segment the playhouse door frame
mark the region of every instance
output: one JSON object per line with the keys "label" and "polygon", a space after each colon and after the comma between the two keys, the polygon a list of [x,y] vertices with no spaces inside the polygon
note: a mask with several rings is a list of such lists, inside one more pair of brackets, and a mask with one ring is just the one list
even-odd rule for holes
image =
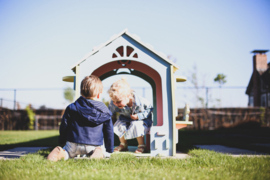
{"label": "playhouse door frame", "polygon": [[152,94],[156,96],[152,98],[154,99],[155,97],[156,105],[155,103],[156,109],[156,114],[153,115],[157,118],[157,122],[156,126],[162,126],[163,124],[163,110],[162,89],[161,78],[159,74],[159,73],[147,65],[140,62],[134,61],[132,61],[124,67],[116,61],[113,61],[108,63],[101,66],[93,71],[92,74],[97,76],[103,79],[107,78],[111,76],[116,75],[113,71],[113,70],[123,68],[133,69],[140,72],[145,75],[145,76],[137,74],[130,74],[140,77],[151,84],[152,88],[153,88],[152,84],[154,83],[150,83],[148,78],[152,79],[155,84],[155,89],[152,90],[156,92]]}

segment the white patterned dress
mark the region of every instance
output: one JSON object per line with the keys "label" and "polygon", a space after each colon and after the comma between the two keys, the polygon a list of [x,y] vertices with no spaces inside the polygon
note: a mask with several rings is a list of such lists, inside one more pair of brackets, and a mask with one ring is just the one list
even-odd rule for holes
{"label": "white patterned dress", "polygon": [[[138,95],[134,92],[134,100],[132,107],[128,107],[127,105],[122,109],[119,108],[113,104],[112,100],[109,105],[109,109],[114,115],[117,111],[120,114],[119,119],[115,122],[114,127],[114,133],[120,137],[121,138],[124,136],[125,139],[133,139],[137,137],[143,136],[149,132],[152,125],[152,115],[153,107],[149,101],[142,97]],[[133,120],[130,118],[130,114],[137,114],[138,116],[138,120]]]}

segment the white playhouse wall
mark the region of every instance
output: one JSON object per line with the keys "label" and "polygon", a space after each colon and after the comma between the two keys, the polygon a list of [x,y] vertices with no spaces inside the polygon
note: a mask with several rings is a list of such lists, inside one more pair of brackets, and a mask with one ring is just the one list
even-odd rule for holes
{"label": "white playhouse wall", "polygon": [[[116,39],[106,46],[102,48],[95,54],[91,56],[81,63],[79,66],[80,71],[78,79],[80,83],[84,77],[89,75],[96,69],[103,65],[112,61],[120,60],[119,58],[112,58],[112,54],[116,53],[116,49],[121,46],[131,46],[138,55],[138,58],[126,58],[124,53],[124,57],[120,59],[123,60],[131,60],[140,62],[146,64],[154,69],[160,74],[162,86],[163,113],[163,126],[153,126],[151,129],[151,136],[150,140],[151,156],[161,155],[168,156],[173,156],[173,129],[172,125],[173,121],[172,112],[172,104],[171,100],[172,96],[171,91],[172,93],[171,87],[172,88],[170,79],[171,75],[171,65],[155,54],[134,40],[128,36],[124,34]],[[159,133],[160,135],[156,135]]]}

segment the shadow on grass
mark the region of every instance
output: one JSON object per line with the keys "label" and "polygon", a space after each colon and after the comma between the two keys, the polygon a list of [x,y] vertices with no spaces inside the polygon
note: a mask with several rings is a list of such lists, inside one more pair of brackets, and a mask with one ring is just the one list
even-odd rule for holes
{"label": "shadow on grass", "polygon": [[44,138],[36,140],[29,141],[20,143],[16,143],[10,144],[0,145],[0,151],[1,151],[14,148],[17,147],[54,147],[58,145],[59,145],[58,140],[58,136],[54,136],[52,137]]}
{"label": "shadow on grass", "polygon": [[198,149],[193,146],[196,145],[222,145],[237,148],[250,150],[258,152],[266,153],[270,153],[270,127],[259,127],[253,124],[247,124],[239,126],[232,128],[226,128],[215,130],[180,130],[178,136],[179,138],[177,146],[177,150],[186,153],[193,149]]}
{"label": "shadow on grass", "polygon": [[[238,148],[250,150],[265,153],[270,153],[270,127],[260,127],[254,124],[247,124],[239,126],[233,128],[213,130],[186,130],[184,129],[179,131],[178,137],[177,151],[180,151],[187,154],[190,150],[195,149],[194,145],[221,145]],[[26,142],[16,143],[10,144],[0,145],[0,151],[11,149],[17,147],[51,147],[52,149],[57,146],[64,146],[64,144],[58,144],[58,135],[54,136]],[[138,146],[136,138],[131,140],[128,140],[128,146]],[[119,138],[114,134],[114,146],[118,146],[120,143]]]}
{"label": "shadow on grass", "polygon": [[[16,147],[51,147],[51,149],[52,149],[57,146],[61,146],[62,147],[66,144],[59,144],[58,141],[58,137],[60,136],[53,136],[51,137],[45,138],[19,143],[10,144],[0,145],[0,151],[3,151],[8,149],[12,149]],[[133,140],[128,140],[128,145],[133,146],[137,146],[138,144],[136,139],[131,139]],[[114,146],[118,146],[120,143],[118,136],[117,137],[114,133]]]}

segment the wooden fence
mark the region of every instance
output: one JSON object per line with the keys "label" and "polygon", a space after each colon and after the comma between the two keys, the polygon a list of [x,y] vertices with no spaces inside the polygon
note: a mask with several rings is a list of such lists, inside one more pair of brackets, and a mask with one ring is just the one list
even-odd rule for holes
{"label": "wooden fence", "polygon": [[[191,109],[190,116],[190,121],[193,121],[193,125],[187,127],[186,129],[195,130],[209,130],[216,129],[224,127],[226,128],[230,127],[234,127],[240,124],[247,122],[258,122],[262,126],[269,126],[270,114],[270,109],[260,108],[214,108],[204,109],[200,108],[198,109]],[[26,110],[11,110],[2,108],[0,111],[0,130],[29,130],[29,119]],[[58,129],[61,121],[61,117],[64,111],[52,109],[53,110],[33,110],[36,115],[36,119],[33,129]],[[183,110],[179,108],[178,113],[177,120],[181,120],[183,115]]]}
{"label": "wooden fence", "polygon": [[[220,108],[198,109],[191,109],[190,116],[190,121],[193,121],[193,125],[187,127],[187,129],[202,130],[210,130],[222,128],[228,128],[235,127],[248,122],[256,122],[261,126],[269,126],[270,114],[270,109],[260,108],[255,107],[251,108]],[[181,120],[183,115],[183,111],[184,110],[180,109],[178,111],[178,115],[177,120]]]}
{"label": "wooden fence", "polygon": [[[0,130],[26,130],[30,129],[29,126],[29,118],[26,110],[11,110],[2,108],[1,110],[0,108]],[[38,119],[38,123],[36,123],[37,121],[35,121],[33,128],[34,129],[41,129],[45,130],[50,129],[59,129],[59,127],[61,120],[62,115],[64,111],[62,110],[53,109],[50,109],[46,110],[34,110],[36,120]]]}

